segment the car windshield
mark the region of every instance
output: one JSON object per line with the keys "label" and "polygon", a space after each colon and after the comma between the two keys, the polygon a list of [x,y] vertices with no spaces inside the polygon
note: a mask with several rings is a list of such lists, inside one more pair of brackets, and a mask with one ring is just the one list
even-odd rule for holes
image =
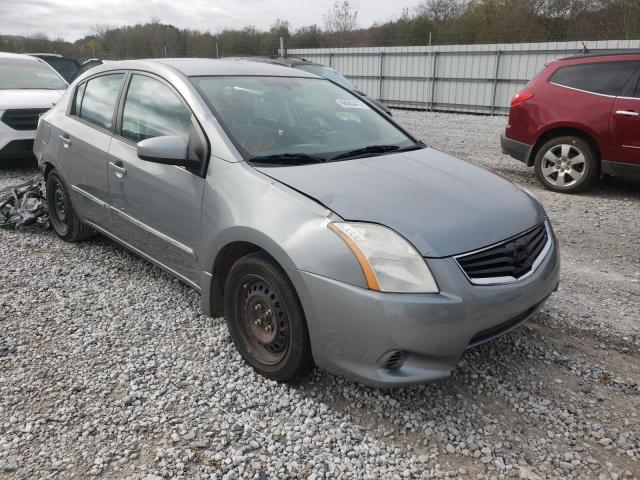
{"label": "car windshield", "polygon": [[383,116],[346,90],[324,79],[284,77],[250,77],[216,76],[191,78],[227,132],[246,158],[250,160],[269,157],[283,164],[292,163],[305,163],[379,154],[404,149],[422,148],[422,144],[417,143]]}
{"label": "car windshield", "polygon": [[355,90],[356,88],[354,84],[340,73],[332,68],[321,65],[298,64],[293,67],[310,73],[312,73],[321,76],[330,80],[350,90]]}
{"label": "car windshield", "polygon": [[62,90],[66,89],[67,85],[49,66],[41,62],[33,60],[11,59],[0,59],[0,90],[19,89],[31,89]]}

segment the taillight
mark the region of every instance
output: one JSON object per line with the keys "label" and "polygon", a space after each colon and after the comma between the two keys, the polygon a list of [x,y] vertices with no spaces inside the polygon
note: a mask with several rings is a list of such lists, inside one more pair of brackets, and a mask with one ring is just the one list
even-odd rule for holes
{"label": "taillight", "polygon": [[511,107],[513,107],[525,102],[530,99],[534,96],[534,94],[529,92],[517,92],[512,98],[511,103]]}

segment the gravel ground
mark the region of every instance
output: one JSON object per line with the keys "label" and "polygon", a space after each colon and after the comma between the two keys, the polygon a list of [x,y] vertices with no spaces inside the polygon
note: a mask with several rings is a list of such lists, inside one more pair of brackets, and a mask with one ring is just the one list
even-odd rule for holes
{"label": "gravel ground", "polygon": [[[498,134],[504,128],[505,118],[397,111],[397,118],[433,146],[498,170],[534,192],[546,206],[559,237],[564,261],[561,288],[531,322],[499,340],[467,352],[451,379],[418,387],[389,390],[371,389],[317,370],[297,387],[267,381],[245,366],[233,347],[223,320],[206,318],[198,312],[198,295],[166,274],[100,236],[72,246],[59,241],[52,232],[40,229],[0,230],[3,257],[0,274],[0,478],[251,478],[266,479],[295,478],[434,478],[609,479],[640,478],[640,300],[640,250],[636,246],[640,226],[640,184],[605,178],[592,192],[568,197],[539,189],[531,170],[499,153]],[[0,187],[30,176],[35,170],[9,165],[0,170]]]}

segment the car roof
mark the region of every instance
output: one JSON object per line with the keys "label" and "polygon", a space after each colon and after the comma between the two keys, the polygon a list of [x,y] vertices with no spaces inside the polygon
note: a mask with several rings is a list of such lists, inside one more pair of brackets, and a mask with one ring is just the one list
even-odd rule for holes
{"label": "car roof", "polygon": [[10,59],[30,61],[46,63],[41,59],[34,57],[29,54],[20,54],[5,52],[0,52],[0,59]]}
{"label": "car roof", "polygon": [[235,59],[252,61],[275,64],[284,66],[291,67],[303,64],[307,65],[311,65],[326,66],[300,57],[290,56],[279,57],[281,56],[247,56],[245,57],[229,57],[229,59]]}
{"label": "car roof", "polygon": [[148,68],[162,70],[167,67],[177,71],[188,77],[198,76],[271,76],[319,78],[315,75],[302,71],[282,68],[281,66],[242,59],[220,59],[198,58],[160,58],[156,59],[131,60],[107,62],[88,71],[99,72],[118,69],[140,69]]}
{"label": "car roof", "polygon": [[27,55],[38,57],[48,57],[59,58],[63,58],[63,55],[59,54],[51,53],[30,53]]}
{"label": "car roof", "polygon": [[597,60],[601,59],[606,60],[610,60],[614,57],[619,57],[620,60],[636,60],[640,59],[640,50],[635,50],[631,51],[627,50],[622,50],[620,51],[611,52],[605,53],[589,53],[577,55],[570,56],[558,59],[558,61],[579,60],[584,59],[588,61],[593,60]]}

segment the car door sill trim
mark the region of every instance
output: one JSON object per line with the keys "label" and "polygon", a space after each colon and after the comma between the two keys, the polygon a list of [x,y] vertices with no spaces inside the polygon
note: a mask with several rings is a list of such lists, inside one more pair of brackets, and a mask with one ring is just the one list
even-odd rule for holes
{"label": "car door sill trim", "polygon": [[124,247],[128,249],[150,262],[178,278],[191,287],[200,292],[200,287],[195,283],[179,273],[147,254],[123,240],[114,234],[90,221],[82,220],[96,230],[110,238]]}
{"label": "car door sill trim", "polygon": [[72,185],[71,187],[73,191],[90,200],[102,207],[108,207],[107,203],[101,200],[77,186],[76,185]]}
{"label": "car door sill trim", "polygon": [[99,199],[93,195],[80,188],[75,185],[72,185],[72,190],[101,206],[108,209],[141,228],[157,237],[171,244],[195,258],[196,256],[194,250],[161,232],[158,231],[129,215]]}
{"label": "car door sill trim", "polygon": [[194,250],[187,246],[174,239],[163,233],[156,230],[137,219],[118,209],[112,206],[108,206],[110,210],[123,218],[155,236],[169,243],[193,257],[196,257]]}

